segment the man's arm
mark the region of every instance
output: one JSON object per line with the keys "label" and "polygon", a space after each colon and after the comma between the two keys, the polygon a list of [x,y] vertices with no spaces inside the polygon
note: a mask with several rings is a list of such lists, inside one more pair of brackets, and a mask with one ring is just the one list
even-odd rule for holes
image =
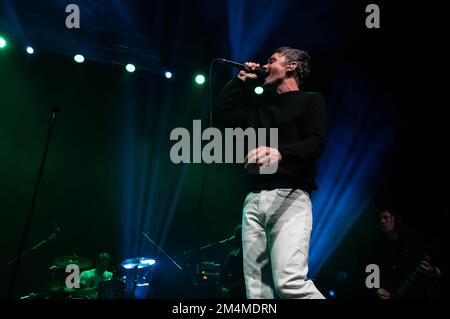
{"label": "man's arm", "polygon": [[259,64],[251,62],[245,63],[247,70],[241,70],[238,76],[227,84],[222,91],[216,103],[213,121],[214,124],[223,127],[245,127],[247,120],[247,111],[243,102],[243,97],[246,84],[246,81],[257,78],[256,74],[248,72],[259,67]]}
{"label": "man's arm", "polygon": [[80,288],[86,288],[88,283],[87,284],[88,278],[87,273],[88,272],[84,271],[80,274]]}
{"label": "man's arm", "polygon": [[314,94],[312,97],[307,109],[303,123],[305,138],[298,142],[279,146],[279,151],[283,161],[291,159],[319,159],[324,148],[326,138],[327,124],[328,123],[324,98],[321,94]]}
{"label": "man's arm", "polygon": [[245,83],[239,79],[235,78],[228,83],[223,89],[216,103],[215,108],[213,123],[219,126],[224,127],[243,127],[246,121],[247,114],[242,104],[242,95],[245,87]]}

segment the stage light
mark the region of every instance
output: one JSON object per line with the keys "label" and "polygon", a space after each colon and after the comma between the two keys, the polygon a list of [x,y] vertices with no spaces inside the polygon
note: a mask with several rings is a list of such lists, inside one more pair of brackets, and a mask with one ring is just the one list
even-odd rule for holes
{"label": "stage light", "polygon": [[26,51],[27,53],[31,55],[32,54],[34,54],[34,50],[31,46],[27,46]]}
{"label": "stage light", "polygon": [[330,296],[333,297],[335,296],[335,292],[332,290],[330,290],[329,293]]}
{"label": "stage light", "polygon": [[78,54],[74,56],[74,60],[78,63],[83,63],[85,59],[83,55],[79,54]]}
{"label": "stage light", "polygon": [[127,64],[126,66],[126,70],[131,73],[135,71],[136,69],[134,65],[132,64]]}
{"label": "stage light", "polygon": [[169,71],[166,71],[165,73],[165,77],[168,79],[172,78],[173,74]]}
{"label": "stage light", "polygon": [[7,44],[6,38],[5,40],[4,38],[0,36],[0,48],[5,48]]}
{"label": "stage light", "polygon": [[257,86],[254,90],[255,93],[259,95],[263,93],[264,91],[264,90],[261,86]]}
{"label": "stage light", "polygon": [[204,75],[200,74],[199,74],[195,76],[195,81],[198,85],[202,85],[204,84],[206,80]]}

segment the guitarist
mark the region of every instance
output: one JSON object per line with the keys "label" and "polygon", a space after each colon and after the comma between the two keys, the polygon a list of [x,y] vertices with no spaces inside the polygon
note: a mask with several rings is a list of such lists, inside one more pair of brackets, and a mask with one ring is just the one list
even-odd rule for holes
{"label": "guitarist", "polygon": [[383,210],[379,216],[379,225],[384,237],[379,248],[379,258],[378,265],[380,266],[381,278],[381,286],[376,292],[378,298],[385,299],[426,299],[430,297],[426,288],[427,282],[430,283],[430,278],[441,276],[441,270],[433,265],[429,257],[424,254],[424,243],[419,241],[415,236],[405,230],[401,221],[400,217],[391,210]]}

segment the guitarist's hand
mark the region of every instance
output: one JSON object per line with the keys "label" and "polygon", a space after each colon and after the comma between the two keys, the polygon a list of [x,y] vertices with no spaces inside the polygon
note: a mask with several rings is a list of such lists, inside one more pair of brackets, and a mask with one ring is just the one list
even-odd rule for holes
{"label": "guitarist's hand", "polygon": [[421,260],[419,264],[419,271],[423,274],[430,277],[435,277],[440,276],[441,272],[440,272],[439,268],[432,266],[431,264],[424,260]]}
{"label": "guitarist's hand", "polygon": [[379,298],[384,299],[390,299],[391,293],[388,291],[382,288],[378,288],[380,289],[377,289],[376,293]]}

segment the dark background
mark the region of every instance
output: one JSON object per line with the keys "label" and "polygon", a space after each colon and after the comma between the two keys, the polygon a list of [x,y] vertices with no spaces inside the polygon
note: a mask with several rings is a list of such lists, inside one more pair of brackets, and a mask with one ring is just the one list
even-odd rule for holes
{"label": "dark background", "polygon": [[[220,164],[209,165],[201,164],[175,165],[170,160],[170,131],[176,127],[191,128],[193,119],[202,119],[207,123],[211,91],[213,100],[231,75],[226,68],[216,66],[213,70],[214,78],[203,87],[194,86],[192,79],[196,72],[208,74],[211,60],[217,56],[265,61],[276,47],[286,45],[307,50],[312,55],[312,74],[304,89],[322,93],[327,101],[331,128],[345,126],[363,130],[365,121],[381,111],[378,126],[389,130],[381,152],[374,155],[376,171],[368,183],[373,192],[370,202],[356,219],[316,276],[317,285],[325,290],[343,285],[341,297],[362,298],[361,257],[377,236],[377,214],[387,206],[397,210],[408,224],[423,234],[447,243],[448,207],[448,42],[447,2],[378,1],[381,11],[381,29],[368,29],[364,26],[366,1],[281,1],[277,6],[268,1],[256,5],[246,1],[240,42],[230,35],[234,2],[214,1],[112,1],[108,4],[79,1],[81,12],[81,30],[69,30],[64,27],[66,1],[4,1],[0,3],[0,34],[9,39],[8,47],[0,51],[0,258],[2,287],[6,287],[13,267],[5,265],[16,253],[33,190],[47,132],[50,106],[61,106],[44,173],[27,248],[50,236],[58,225],[61,230],[57,237],[24,257],[17,289],[18,296],[39,290],[43,282],[49,280],[48,268],[56,256],[76,254],[94,260],[98,251],[110,251],[116,266],[127,257],[156,254],[155,247],[139,234],[144,230],[172,256],[229,237],[240,218],[246,188],[240,165]],[[166,257],[160,257],[163,270],[158,278],[161,295],[196,297],[198,292],[192,293],[189,276],[176,270]],[[193,255],[188,261],[191,266],[200,261],[223,262],[229,246],[221,245]],[[233,45],[250,43],[260,37],[250,56],[240,56]],[[129,60],[137,65],[137,72],[128,75],[122,68]],[[76,65],[71,57],[79,51],[86,56],[86,63]],[[31,42],[38,52],[28,57],[22,49]],[[367,106],[359,122],[354,121],[362,100]],[[167,66],[176,76],[170,82],[161,75]],[[208,169],[200,209],[199,204],[206,165]],[[346,283],[338,283],[339,273],[345,273]],[[272,17],[270,11],[282,13]],[[325,171],[333,167],[318,166]],[[267,16],[271,24],[263,24]]]}

